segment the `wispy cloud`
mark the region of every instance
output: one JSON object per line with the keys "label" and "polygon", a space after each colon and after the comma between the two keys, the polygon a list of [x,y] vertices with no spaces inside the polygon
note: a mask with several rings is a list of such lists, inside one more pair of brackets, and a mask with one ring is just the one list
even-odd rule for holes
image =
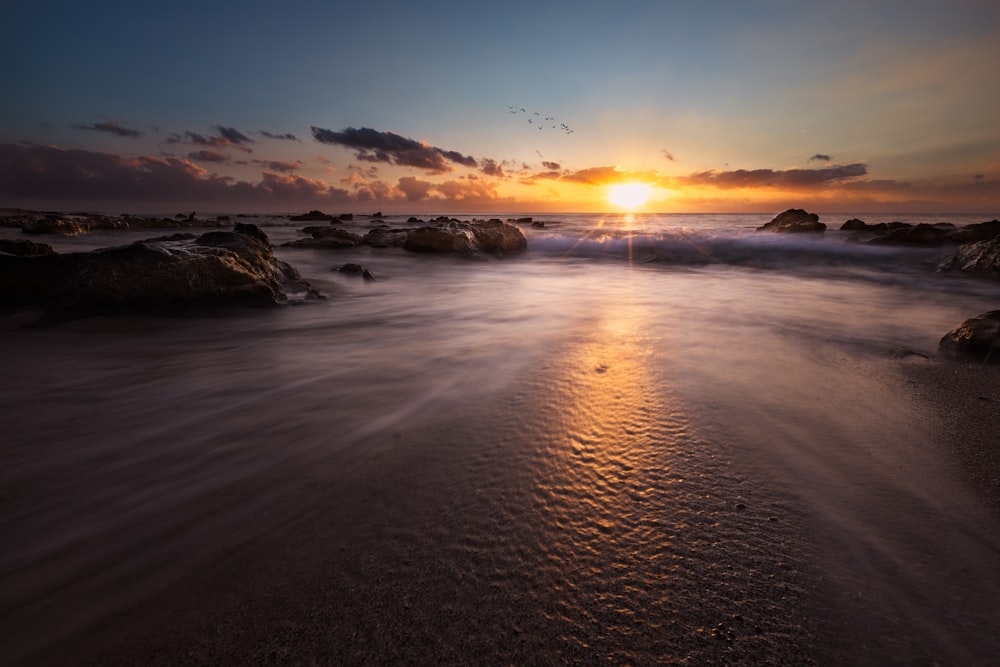
{"label": "wispy cloud", "polygon": [[188,159],[200,162],[209,162],[222,163],[227,162],[231,159],[229,155],[211,150],[201,150],[199,151],[195,151],[188,154]]}
{"label": "wispy cloud", "polygon": [[227,127],[220,125],[214,126],[222,138],[235,145],[240,145],[252,143],[256,142],[248,137],[237,129],[231,127]]}
{"label": "wispy cloud", "polygon": [[251,163],[259,165],[271,170],[284,173],[291,173],[297,171],[304,165],[301,161],[293,162],[274,160],[251,160]]}
{"label": "wispy cloud", "polygon": [[859,163],[818,169],[799,169],[777,170],[767,169],[720,171],[710,170],[676,177],[672,180],[677,184],[707,186],[723,189],[750,188],[768,188],[807,189],[864,176],[868,173],[867,165]]}
{"label": "wispy cloud", "polygon": [[299,141],[299,140],[294,134],[290,133],[277,134],[261,130],[259,133],[266,138],[278,140]]}
{"label": "wispy cloud", "polygon": [[[208,136],[192,131],[186,131],[182,133],[171,133],[164,141],[168,144],[187,144],[219,148],[231,147],[249,153],[254,151],[244,143],[253,143],[237,130],[220,126],[216,126],[219,130],[224,130],[233,138],[228,138],[221,133],[217,136]],[[235,141],[232,139],[240,139]]]}
{"label": "wispy cloud", "polygon": [[356,151],[355,156],[362,161],[383,163],[420,168],[435,173],[451,172],[450,162],[473,168],[478,166],[475,159],[457,152],[436,147],[387,131],[379,131],[369,128],[348,128],[339,132],[313,126],[311,130],[316,141],[327,144],[342,146]]}
{"label": "wispy cloud", "polygon": [[78,129],[102,132],[121,137],[132,138],[138,138],[143,134],[139,131],[110,120],[105,121],[88,124],[75,124],[71,127]]}
{"label": "wispy cloud", "polygon": [[828,163],[832,161],[832,156],[826,154],[818,153],[810,157],[808,161],[819,161]]}
{"label": "wispy cloud", "polygon": [[675,157],[672,152],[666,149],[662,149],[661,154],[668,160],[672,162],[676,162],[677,161]]}

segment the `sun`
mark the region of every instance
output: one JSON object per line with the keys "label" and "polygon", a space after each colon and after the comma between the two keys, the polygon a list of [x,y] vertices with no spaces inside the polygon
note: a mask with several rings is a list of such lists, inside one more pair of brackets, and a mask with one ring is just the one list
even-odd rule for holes
{"label": "sun", "polygon": [[609,186],[607,195],[608,201],[613,205],[629,211],[634,211],[643,207],[649,199],[652,194],[652,187],[646,184],[640,183],[623,183],[617,185]]}

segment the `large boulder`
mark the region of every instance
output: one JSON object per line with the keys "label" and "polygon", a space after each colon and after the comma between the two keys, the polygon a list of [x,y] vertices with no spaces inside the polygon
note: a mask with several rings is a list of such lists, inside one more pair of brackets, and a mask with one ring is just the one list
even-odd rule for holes
{"label": "large boulder", "polygon": [[32,256],[50,254],[54,252],[53,248],[49,245],[44,243],[38,243],[27,240],[20,240],[0,239],[0,253],[4,253],[9,255],[28,256]]}
{"label": "large boulder", "polygon": [[496,219],[467,222],[451,220],[431,226],[422,227],[409,232],[403,246],[407,251],[423,253],[445,253],[458,254],[473,257],[484,257],[488,256],[501,257],[526,251],[527,240],[522,231],[516,226]]}
{"label": "large boulder", "polygon": [[362,244],[377,248],[394,247],[402,248],[405,244],[408,236],[412,229],[394,229],[384,226],[379,226],[367,232],[362,239]]}
{"label": "large boulder", "polygon": [[362,243],[362,237],[342,229],[333,227],[306,227],[301,232],[311,234],[311,238],[301,239],[283,244],[283,246],[292,247],[323,248],[328,249],[347,248],[356,247]]}
{"label": "large boulder", "polygon": [[940,340],[939,351],[941,355],[951,359],[995,364],[1000,363],[1000,310],[994,310],[969,319],[947,334]]}
{"label": "large boulder", "polygon": [[938,271],[956,271],[990,277],[1000,277],[1000,235],[990,240],[967,243],[959,246],[955,253],[940,263],[938,267]]}
{"label": "large boulder", "polygon": [[1000,221],[996,220],[968,225],[951,231],[948,236],[948,240],[960,243],[989,240],[1000,236]]}
{"label": "large boulder", "polygon": [[214,231],[198,236],[183,234],[139,241],[129,245],[82,253],[50,254],[35,256],[0,256],[0,300],[12,307],[41,307],[78,315],[110,313],[176,313],[190,306],[271,306],[287,302],[291,298],[321,298],[290,265],[275,258],[269,238],[255,225],[237,224],[233,231]]}
{"label": "large boulder", "polygon": [[808,233],[823,232],[827,229],[824,223],[819,222],[819,215],[800,209],[789,209],[779,214],[770,222],[758,228],[757,231],[768,231],[786,233]]}
{"label": "large boulder", "polygon": [[871,239],[868,244],[875,245],[941,246],[949,239],[950,229],[942,226],[921,223],[913,226],[898,227],[890,230],[887,234]]}

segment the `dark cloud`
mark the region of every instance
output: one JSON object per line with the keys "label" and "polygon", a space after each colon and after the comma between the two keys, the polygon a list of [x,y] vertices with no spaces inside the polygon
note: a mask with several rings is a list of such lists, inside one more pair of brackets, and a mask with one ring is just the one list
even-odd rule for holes
{"label": "dark cloud", "polygon": [[415,177],[401,177],[398,182],[398,187],[408,201],[421,201],[427,199],[430,192],[434,184],[428,181],[423,181]]}
{"label": "dark cloud", "polygon": [[867,175],[867,166],[859,163],[819,169],[802,169],[774,170],[768,169],[721,171],[710,170],[676,178],[675,182],[684,185],[705,185],[724,189],[747,188],[810,188]]}
{"label": "dark cloud", "polygon": [[661,154],[668,160],[672,162],[676,162],[677,161],[674,155],[670,151],[666,149],[662,149]]}
{"label": "dark cloud", "polygon": [[558,171],[561,169],[561,165],[559,163],[550,161],[543,161],[542,164],[545,169],[552,171]]}
{"label": "dark cloud", "polygon": [[241,145],[255,142],[241,132],[234,128],[218,125],[215,126],[222,138],[235,145]]}
{"label": "dark cloud", "polygon": [[206,136],[196,132],[186,130],[183,134],[173,133],[164,140],[166,144],[188,144],[218,148],[224,148],[228,147],[235,148],[248,153],[252,152],[251,148],[238,142],[234,142],[223,136]]}
{"label": "dark cloud", "polygon": [[451,171],[447,161],[469,167],[476,167],[477,163],[474,158],[419,142],[391,132],[383,132],[368,128],[348,128],[339,132],[313,126],[311,130],[315,140],[327,144],[342,146],[356,151],[355,155],[357,159],[369,162],[378,162],[420,168],[431,172],[440,173]]}
{"label": "dark cloud", "polygon": [[188,159],[201,162],[214,162],[219,163],[228,161],[231,159],[229,155],[209,150],[201,150],[199,151],[195,151],[188,154]]}
{"label": "dark cloud", "polygon": [[103,122],[88,124],[78,124],[71,126],[78,129],[103,132],[126,138],[137,138],[141,136],[141,132],[137,130],[129,128],[112,121],[105,121]]}
{"label": "dark cloud", "polygon": [[482,162],[481,172],[489,176],[501,178],[505,177],[502,164],[492,159],[484,158]]}
{"label": "dark cloud", "polygon": [[498,201],[497,184],[488,182],[473,175],[467,178],[436,183],[413,177],[403,177],[398,180],[397,190],[402,193],[406,200],[412,202],[431,200],[444,200],[454,204],[480,205]]}
{"label": "dark cloud", "polygon": [[299,141],[297,137],[293,134],[289,133],[279,134],[272,133],[265,131],[261,130],[259,133],[266,138],[280,140]]}
{"label": "dark cloud", "polygon": [[272,160],[252,160],[251,162],[271,170],[286,173],[291,173],[301,168],[303,163],[299,162],[292,162]]}
{"label": "dark cloud", "polygon": [[219,204],[273,206],[301,203],[349,204],[358,201],[348,191],[332,187],[324,182],[293,175],[264,173],[260,182],[252,183],[216,175],[188,160],[170,157],[146,157],[128,158],[113,154],[30,144],[0,144],[0,199],[16,202],[74,203],[99,202],[103,204],[135,202],[173,204],[200,202]]}
{"label": "dark cloud", "polygon": [[816,161],[829,162],[833,159],[831,155],[817,153],[810,157],[808,161]]}

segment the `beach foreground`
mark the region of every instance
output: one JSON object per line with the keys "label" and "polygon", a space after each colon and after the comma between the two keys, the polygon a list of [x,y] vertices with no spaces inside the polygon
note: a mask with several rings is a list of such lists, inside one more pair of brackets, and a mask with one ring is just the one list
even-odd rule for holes
{"label": "beach foreground", "polygon": [[[2,649],[11,664],[868,664],[987,664],[999,650],[996,565],[1000,549],[996,426],[1000,421],[1000,381],[994,367],[945,362],[933,352],[937,339],[965,317],[985,310],[991,288],[934,279],[931,289],[912,289],[913,274],[864,274],[835,265],[829,274],[726,267],[665,268],[569,257],[538,258],[530,246],[524,259],[474,264],[365,250],[333,257],[313,249],[279,251],[327,300],[279,309],[188,318],[102,317],[26,329],[24,318],[5,318],[0,336],[9,357],[2,399],[8,416],[0,470],[5,551],[2,559]],[[329,270],[345,261],[360,261],[379,279],[370,283]]]}

